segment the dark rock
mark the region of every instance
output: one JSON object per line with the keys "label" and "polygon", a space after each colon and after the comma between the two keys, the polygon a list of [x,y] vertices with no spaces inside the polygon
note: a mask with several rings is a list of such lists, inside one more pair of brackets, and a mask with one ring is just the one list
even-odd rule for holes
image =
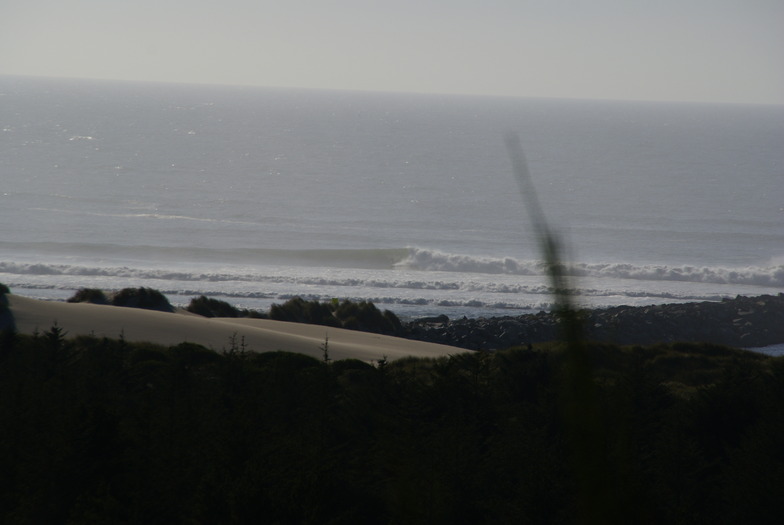
{"label": "dark rock", "polygon": [[426,317],[418,319],[415,322],[418,324],[444,324],[449,323],[449,317],[443,314],[433,317]]}
{"label": "dark rock", "polygon": [[[706,302],[638,307],[622,306],[603,309],[580,311],[585,337],[590,340],[628,345],[633,344],[647,345],[662,342],[706,342],[732,346],[755,347],[784,343],[784,293],[776,296],[738,297],[717,302]],[[555,340],[558,336],[558,323],[555,314],[546,312],[512,317],[449,320],[443,321],[446,316],[414,321],[403,325],[401,336],[408,338],[451,345],[471,349],[494,349]]]}

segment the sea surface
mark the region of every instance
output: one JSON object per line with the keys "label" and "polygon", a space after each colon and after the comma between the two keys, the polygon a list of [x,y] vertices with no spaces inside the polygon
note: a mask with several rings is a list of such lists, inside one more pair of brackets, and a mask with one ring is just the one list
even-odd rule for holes
{"label": "sea surface", "polygon": [[173,304],[187,305],[192,297],[205,294],[245,308],[263,309],[291,298],[369,300],[406,318],[444,313],[450,317],[512,315],[548,309],[553,301],[541,261],[540,242],[511,166],[504,137],[516,133],[525,152],[538,199],[551,227],[560,234],[579,304],[596,307],[716,300],[737,296],[784,292],[784,106],[730,105],[507,98],[301,90],[69,80],[0,76],[0,280],[20,296],[63,300],[84,286],[114,290],[137,285],[160,289]]}

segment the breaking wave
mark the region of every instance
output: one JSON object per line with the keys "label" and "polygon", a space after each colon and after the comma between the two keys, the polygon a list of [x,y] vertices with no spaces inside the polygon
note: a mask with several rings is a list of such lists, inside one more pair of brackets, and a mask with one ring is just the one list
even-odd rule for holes
{"label": "breaking wave", "polygon": [[[591,277],[653,281],[674,281],[717,284],[729,284],[774,287],[784,286],[784,265],[774,265],[766,267],[755,267],[735,268],[686,265],[638,265],[627,263],[576,263],[565,265],[566,274],[578,277]],[[545,265],[540,261],[514,259],[509,257],[497,258],[445,253],[428,249],[410,248],[408,257],[396,265],[397,267],[425,271],[436,271],[514,275],[529,276],[545,274]]]}
{"label": "breaking wave", "polygon": [[[231,250],[230,263],[285,264],[291,268],[308,267],[374,269],[522,276],[545,276],[545,266],[541,261],[523,260],[507,257],[488,257],[446,253],[435,250],[416,248],[398,249],[334,250]],[[736,268],[687,265],[639,265],[617,262],[613,263],[576,263],[565,266],[566,274],[578,277],[604,278],[643,281],[662,281],[770,287],[784,287],[784,264],[761,267]],[[185,281],[287,281],[293,278],[285,275],[264,275],[254,270],[246,271],[231,269],[226,271],[208,272],[122,266],[95,266],[71,264],[0,262],[0,273],[20,275],[109,277]],[[195,252],[192,248],[181,254],[177,248],[164,248],[170,258],[179,259],[178,266],[185,260],[220,260],[221,250]],[[421,280],[404,280],[401,287],[446,289],[457,286],[448,278],[443,282],[433,281],[423,276]],[[347,283],[353,279],[340,278],[346,284],[379,287],[399,287],[401,282],[398,277],[375,280],[357,277],[356,282]],[[319,277],[312,284],[335,284],[328,278]],[[147,253],[152,254],[156,249],[146,247]]]}
{"label": "breaking wave", "polygon": [[[298,296],[309,299],[329,300],[334,297],[356,300],[368,300],[395,310],[420,315],[448,312],[471,316],[504,315],[511,310],[549,310],[552,295],[542,262],[452,254],[418,248],[379,250],[314,250],[304,251],[252,250],[253,259],[262,259],[258,264],[206,263],[184,263],[177,249],[156,262],[148,260],[142,265],[126,258],[123,265],[94,265],[62,260],[58,263],[0,261],[0,281],[22,294],[43,298],[65,299],[80,287],[95,287],[107,290],[144,286],[154,288],[167,295],[174,304],[187,304],[191,297],[201,295],[218,297],[238,305],[260,308]],[[718,300],[736,295],[774,293],[784,286],[784,266],[744,268],[651,265],[607,264],[570,264],[567,272],[576,277],[574,295],[578,303],[597,307]],[[194,256],[193,248],[186,252]]]}

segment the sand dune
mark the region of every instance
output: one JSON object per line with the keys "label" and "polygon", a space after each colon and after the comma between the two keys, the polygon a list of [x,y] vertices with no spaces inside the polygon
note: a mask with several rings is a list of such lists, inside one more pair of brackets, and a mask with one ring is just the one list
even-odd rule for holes
{"label": "sand dune", "polygon": [[197,343],[218,351],[228,348],[232,337],[239,343],[243,338],[248,350],[258,352],[283,350],[301,353],[321,358],[323,344],[328,336],[330,358],[335,359],[355,358],[365,361],[379,360],[385,356],[389,361],[407,356],[432,357],[451,355],[467,351],[459,348],[337,328],[260,319],[206,318],[185,312],[171,313],[111,306],[38,300],[8,294],[9,303],[18,332],[26,334],[49,329],[55,322],[66,331],[68,337],[92,334],[99,337],[117,338],[122,334],[127,341],[147,341],[170,346],[185,341]]}

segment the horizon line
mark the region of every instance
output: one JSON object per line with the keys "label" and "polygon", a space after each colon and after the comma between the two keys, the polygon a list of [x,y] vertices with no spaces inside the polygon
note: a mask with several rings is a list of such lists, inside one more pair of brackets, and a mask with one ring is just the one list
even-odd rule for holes
{"label": "horizon line", "polygon": [[222,82],[133,79],[106,77],[62,76],[55,75],[7,73],[0,72],[0,77],[9,77],[29,79],[116,83],[178,86],[193,86],[271,90],[310,91],[368,94],[410,95],[419,96],[458,97],[493,99],[575,101],[615,102],[630,103],[710,105],[741,106],[784,107],[784,101],[779,103],[772,102],[726,101],[683,99],[664,99],[595,97],[497,94],[485,93],[400,90],[322,87],[308,87],[288,85],[271,85],[251,83],[234,83]]}

